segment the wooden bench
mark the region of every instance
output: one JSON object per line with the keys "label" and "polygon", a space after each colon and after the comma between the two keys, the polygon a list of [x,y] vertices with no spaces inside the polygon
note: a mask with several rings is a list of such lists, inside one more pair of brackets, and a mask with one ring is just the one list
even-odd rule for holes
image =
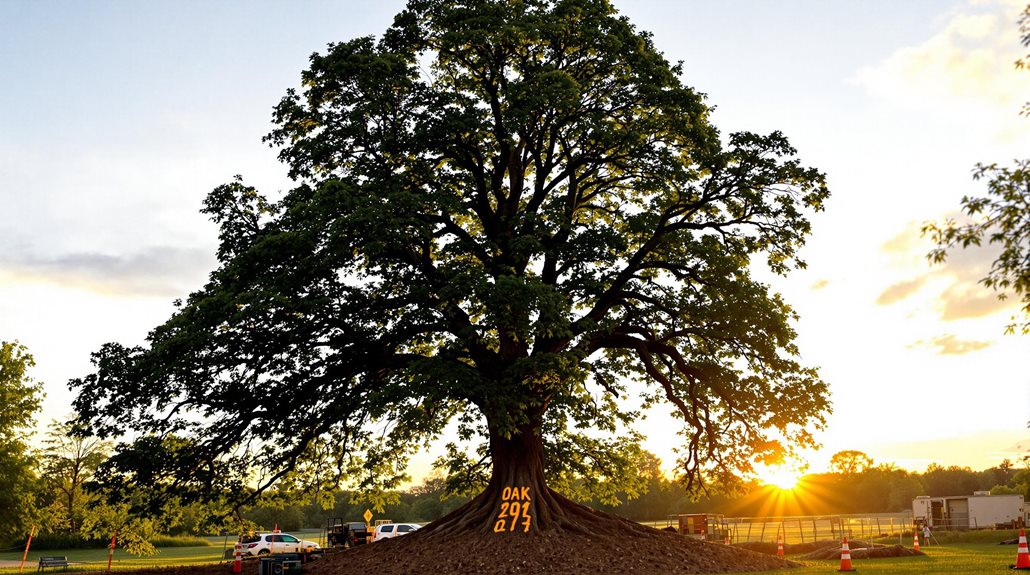
{"label": "wooden bench", "polygon": [[66,571],[69,565],[66,556],[40,556],[38,565],[37,572],[41,571],[48,567],[63,567]]}

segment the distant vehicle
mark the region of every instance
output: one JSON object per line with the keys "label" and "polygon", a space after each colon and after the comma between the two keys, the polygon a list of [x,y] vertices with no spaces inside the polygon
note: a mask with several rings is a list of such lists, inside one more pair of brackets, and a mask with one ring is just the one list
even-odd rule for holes
{"label": "distant vehicle", "polygon": [[347,548],[367,543],[371,532],[366,524],[360,521],[344,522],[342,518],[330,518],[327,523],[326,536],[327,534],[328,547]]}
{"label": "distant vehicle", "polygon": [[391,523],[377,526],[373,535],[373,541],[377,541],[390,538],[396,537],[407,534],[419,529],[420,525],[409,523]]}
{"label": "distant vehicle", "polygon": [[302,540],[294,536],[284,533],[268,533],[244,537],[242,541],[242,553],[251,556],[285,553],[302,553],[309,552],[319,549],[318,543],[310,541]]}

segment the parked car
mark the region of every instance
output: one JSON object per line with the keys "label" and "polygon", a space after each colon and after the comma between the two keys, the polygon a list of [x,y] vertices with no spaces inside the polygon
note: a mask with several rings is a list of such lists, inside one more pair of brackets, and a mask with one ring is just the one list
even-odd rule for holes
{"label": "parked car", "polygon": [[409,523],[391,523],[387,524],[382,524],[377,526],[373,534],[373,542],[403,535],[410,533],[420,528],[420,525]]}
{"label": "parked car", "polygon": [[243,544],[242,553],[251,556],[284,553],[300,553],[309,552],[319,549],[318,543],[310,541],[302,540],[294,536],[284,533],[263,533],[243,538]]}

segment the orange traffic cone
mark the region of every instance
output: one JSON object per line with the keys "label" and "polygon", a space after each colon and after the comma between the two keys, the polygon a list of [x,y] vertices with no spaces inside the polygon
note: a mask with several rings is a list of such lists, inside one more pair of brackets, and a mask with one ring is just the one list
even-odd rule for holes
{"label": "orange traffic cone", "polygon": [[845,536],[842,543],[840,571],[855,571],[852,564],[848,540]]}
{"label": "orange traffic cone", "polygon": [[1023,570],[1030,569],[1030,549],[1029,551],[1025,531],[1021,529],[1018,542],[1017,557],[1016,564],[1009,568]]}
{"label": "orange traffic cone", "polygon": [[777,551],[776,555],[780,558],[784,558],[784,549],[783,545],[782,534],[778,533],[777,536]]}
{"label": "orange traffic cone", "polygon": [[920,550],[920,545],[919,540],[918,531],[915,527],[914,529],[913,536],[913,548],[916,552]]}
{"label": "orange traffic cone", "polygon": [[241,559],[242,553],[242,534],[235,545],[234,552],[234,559],[232,569],[232,573],[242,573],[242,563]]}

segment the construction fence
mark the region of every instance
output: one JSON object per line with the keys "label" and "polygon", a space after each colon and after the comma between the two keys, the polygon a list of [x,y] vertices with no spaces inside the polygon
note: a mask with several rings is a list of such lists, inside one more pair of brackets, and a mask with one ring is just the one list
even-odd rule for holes
{"label": "construction fence", "polygon": [[[708,529],[712,533],[719,533],[718,539],[728,538],[731,543],[758,542],[775,542],[779,534],[783,534],[784,542],[789,544],[841,538],[845,536],[858,539],[898,537],[900,543],[905,536],[911,537],[913,526],[913,518],[910,512],[880,514],[771,517],[726,517],[710,516]],[[647,523],[657,528],[676,526],[677,516],[670,516],[664,523],[657,521]]]}
{"label": "construction fence", "polygon": [[911,514],[901,513],[899,514],[881,514],[857,516],[847,515],[823,516],[801,516],[770,518],[736,517],[724,519],[724,529],[728,532],[731,543],[758,541],[775,542],[781,532],[785,543],[801,543],[845,537],[863,539],[902,536],[912,533],[913,521]]}

